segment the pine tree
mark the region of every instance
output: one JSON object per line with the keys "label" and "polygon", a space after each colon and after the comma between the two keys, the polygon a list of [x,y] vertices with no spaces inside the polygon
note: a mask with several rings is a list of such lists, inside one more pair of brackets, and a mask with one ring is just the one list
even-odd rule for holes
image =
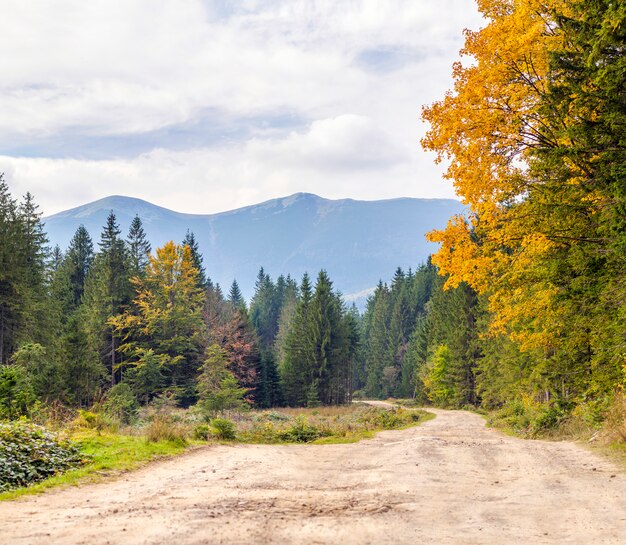
{"label": "pine tree", "polygon": [[182,245],[187,245],[190,249],[194,265],[198,271],[198,285],[202,288],[207,288],[210,281],[207,277],[203,261],[203,257],[200,252],[198,243],[195,237],[195,234],[188,229],[185,237],[182,242]]}
{"label": "pine tree", "polygon": [[111,319],[123,314],[130,303],[132,298],[132,287],[130,281],[128,257],[125,242],[120,238],[121,232],[113,211],[107,216],[107,222],[101,234],[100,248],[86,281],[84,297],[86,306],[86,317],[89,333],[95,348],[100,352],[103,363],[108,370],[112,386],[120,380],[120,374],[118,368],[121,358],[119,352],[120,338],[110,323]]}
{"label": "pine tree", "polygon": [[137,214],[130,225],[128,236],[126,242],[129,261],[129,274],[131,277],[142,277],[149,264],[149,258],[151,251],[151,245],[144,230],[142,221]]}
{"label": "pine tree", "polygon": [[45,321],[47,273],[46,272],[47,242],[37,207],[31,194],[27,194],[20,206],[12,197],[4,177],[0,173],[0,364],[9,362],[12,353],[18,349],[20,343],[30,341],[43,342],[49,333]]}
{"label": "pine tree", "polygon": [[289,406],[299,406],[306,405],[309,397],[310,386],[313,382],[314,348],[311,344],[309,315],[313,293],[309,277],[305,272],[300,285],[300,295],[291,324],[286,334],[283,348],[284,356],[280,363],[279,371],[282,383],[285,400]]}
{"label": "pine tree", "polygon": [[278,322],[278,330],[273,347],[275,360],[279,369],[284,366],[285,357],[286,341],[294,319],[299,297],[299,290],[296,282],[288,276],[285,280],[285,288],[283,297],[283,301]]}
{"label": "pine tree", "polygon": [[259,385],[256,401],[260,406],[269,407],[281,404],[282,398],[274,350],[274,344],[278,330],[278,324],[285,287],[285,281],[282,277],[280,292],[278,286],[274,284],[262,267],[259,272],[255,286],[255,292],[250,305],[250,320],[258,336],[260,356]]}
{"label": "pine tree", "polygon": [[246,304],[238,284],[236,280],[234,280],[229,291],[228,300],[233,308],[241,311],[245,313],[247,309],[246,308]]}
{"label": "pine tree", "polygon": [[389,365],[388,357],[390,352],[388,331],[389,325],[389,316],[390,296],[388,287],[380,281],[373,297],[368,303],[368,322],[366,329],[365,365],[367,372],[366,392],[368,396],[377,397],[386,397],[390,394],[385,388],[389,381],[385,379],[384,371]]}
{"label": "pine tree", "polygon": [[93,244],[90,235],[83,225],[80,225],[72,239],[65,256],[60,274],[65,275],[70,290],[65,312],[70,313],[77,309],[81,303],[84,292],[86,279],[94,260]]}
{"label": "pine tree", "polygon": [[63,252],[58,244],[52,249],[48,263],[48,268],[52,275],[52,277],[61,266],[64,258]]}

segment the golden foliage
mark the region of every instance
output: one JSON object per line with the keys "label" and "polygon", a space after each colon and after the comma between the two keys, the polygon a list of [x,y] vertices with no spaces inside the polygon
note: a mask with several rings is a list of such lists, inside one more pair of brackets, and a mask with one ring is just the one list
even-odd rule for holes
{"label": "golden foliage", "polygon": [[[524,346],[548,348],[553,332],[546,324],[559,325],[553,310],[558,289],[535,271],[558,244],[546,233],[556,228],[545,215],[545,208],[527,206],[527,193],[542,184],[531,175],[532,150],[549,144],[552,134],[539,109],[545,92],[550,50],[559,46],[560,35],[554,30],[550,15],[555,8],[563,10],[566,3],[560,0],[479,0],[479,9],[490,22],[480,31],[466,31],[466,41],[462,54],[470,58],[471,62],[454,64],[454,91],[446,94],[444,99],[424,109],[423,118],[432,126],[422,142],[424,148],[437,153],[437,160],[450,162],[445,176],[452,180],[458,194],[469,208],[468,216],[452,218],[445,229],[431,232],[427,238],[442,245],[432,260],[448,278],[446,287],[454,287],[464,281],[481,293],[489,293],[490,309],[494,315],[491,331],[501,333],[505,330]],[[536,328],[538,319],[546,322]]]}

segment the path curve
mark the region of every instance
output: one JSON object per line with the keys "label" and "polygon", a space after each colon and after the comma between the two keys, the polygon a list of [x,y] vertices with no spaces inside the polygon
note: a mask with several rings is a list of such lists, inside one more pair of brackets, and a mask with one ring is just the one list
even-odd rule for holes
{"label": "path curve", "polygon": [[467,412],[434,410],[437,418],[409,430],[381,432],[374,439],[346,445],[242,445],[206,447],[168,461],[155,463],[111,481],[49,492],[43,495],[0,504],[0,541],[1,545],[144,544],[321,544],[514,544],[626,544],[626,478],[611,463],[570,442],[527,441],[509,437],[485,427],[482,417]]}

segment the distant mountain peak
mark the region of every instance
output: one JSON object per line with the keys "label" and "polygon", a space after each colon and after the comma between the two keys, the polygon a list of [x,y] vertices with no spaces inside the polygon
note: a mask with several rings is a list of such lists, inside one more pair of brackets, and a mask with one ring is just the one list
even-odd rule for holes
{"label": "distant mountain peak", "polygon": [[226,212],[200,215],[176,212],[137,198],[114,195],[44,218],[50,242],[66,248],[78,226],[84,224],[96,243],[111,209],[115,212],[124,237],[136,213],[141,217],[154,250],[170,240],[181,242],[188,228],[195,233],[209,277],[227,287],[236,277],[246,298],[251,297],[257,273],[261,266],[274,278],[283,273],[299,279],[305,271],[314,276],[322,268],[327,270],[337,288],[350,300],[364,298],[380,279],[390,279],[397,267],[414,268],[425,261],[436,246],[425,241],[425,232],[444,227],[449,217],[464,210],[460,202],[449,199],[425,199],[403,198],[378,201],[363,201],[348,199],[330,200],[311,193],[302,192]]}
{"label": "distant mountain peak", "polygon": [[301,201],[323,201],[327,200],[315,194],[303,192],[298,192],[286,197],[279,199],[284,207],[290,206],[296,202]]}

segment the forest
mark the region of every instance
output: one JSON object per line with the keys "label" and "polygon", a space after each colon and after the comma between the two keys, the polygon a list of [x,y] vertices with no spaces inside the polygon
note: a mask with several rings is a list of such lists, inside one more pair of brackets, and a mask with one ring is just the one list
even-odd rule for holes
{"label": "forest", "polygon": [[152,251],[139,216],[123,235],[112,212],[97,239],[80,227],[67,249],[48,248],[44,226],[30,193],[18,203],[3,180],[0,187],[0,417],[15,418],[52,403],[85,408],[122,399],[143,405],[165,397],[181,407],[204,403],[215,408],[235,406],[310,406],[346,403],[357,397],[402,397],[440,406],[500,409],[537,431],[554,426],[573,415],[591,423],[601,422],[616,403],[622,406],[625,379],[626,221],[626,102],[624,45],[626,8],[622,3],[594,2],[526,1],[513,4],[483,0],[478,5],[489,22],[481,31],[466,31],[465,61],[454,65],[454,89],[422,112],[429,129],[421,144],[441,161],[468,211],[428,237],[440,247],[430,260],[410,271],[397,270],[390,283],[379,283],[363,315],[345,304],[325,270],[313,278],[270,277],[260,269],[253,299],[244,302],[236,280],[227,291],[210,281],[211,256],[201,256],[193,233]]}

